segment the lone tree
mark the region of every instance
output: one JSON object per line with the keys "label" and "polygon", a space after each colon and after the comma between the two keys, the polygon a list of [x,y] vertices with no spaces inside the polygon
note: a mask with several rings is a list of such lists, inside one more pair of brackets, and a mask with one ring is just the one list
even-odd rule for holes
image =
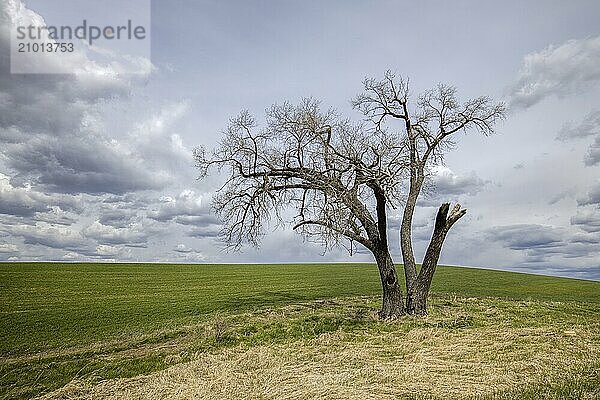
{"label": "lone tree", "polygon": [[[411,225],[418,197],[432,167],[443,163],[443,154],[454,146],[452,135],[461,131],[478,131],[486,135],[492,133],[494,124],[505,115],[504,104],[495,104],[487,97],[480,97],[461,104],[457,101],[455,88],[441,84],[419,96],[413,107],[410,102],[408,82],[387,71],[382,80],[368,79],[364,80],[364,92],[355,98],[351,104],[367,118],[357,124],[341,118],[333,109],[322,110],[318,101],[308,98],[295,105],[287,103],[272,106],[267,112],[265,127],[259,129],[255,120],[246,110],[231,120],[218,146],[209,155],[203,147],[195,148],[194,155],[201,179],[207,176],[212,167],[227,171],[227,179],[213,199],[213,207],[224,223],[221,236],[229,245],[237,249],[243,244],[258,245],[266,224],[271,220],[281,225],[290,225],[307,239],[319,242],[327,249],[343,245],[352,254],[358,244],[371,251],[377,263],[383,291],[381,318],[392,318],[405,314],[426,314],[428,292],[448,230],[467,212],[457,204],[450,210],[449,203],[442,204],[437,213],[433,234],[420,270],[416,266],[412,245]],[[388,245],[387,211],[399,207],[404,207],[400,236],[407,292],[405,301]],[[393,121],[401,122],[398,130]]]}

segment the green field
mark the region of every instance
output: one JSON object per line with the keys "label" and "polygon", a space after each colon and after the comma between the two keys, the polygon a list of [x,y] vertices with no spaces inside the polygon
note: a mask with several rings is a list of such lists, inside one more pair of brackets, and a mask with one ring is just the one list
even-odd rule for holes
{"label": "green field", "polygon": [[[381,332],[380,323],[347,316],[346,311],[366,313],[376,310],[379,280],[375,266],[366,264],[229,265],[4,263],[0,265],[0,398],[25,398],[61,387],[75,378],[91,382],[152,372],[193,359],[197,355],[235,346],[256,346],[267,343],[294,343],[300,340],[311,340],[327,332],[352,332],[366,323]],[[560,329],[578,324],[585,326],[600,317],[600,282],[595,282],[457,267],[440,267],[434,279],[433,315],[451,304],[470,304],[465,299],[475,298],[504,303],[500,308],[510,310],[510,304],[525,304],[530,309],[520,309],[525,315],[508,317],[511,325],[547,323]],[[347,299],[349,306],[339,309],[340,318],[330,315],[313,321],[305,315],[299,314],[287,324],[265,325],[239,317],[250,312],[285,309],[287,305],[310,304],[323,299]],[[307,318],[312,329],[306,332]]]}

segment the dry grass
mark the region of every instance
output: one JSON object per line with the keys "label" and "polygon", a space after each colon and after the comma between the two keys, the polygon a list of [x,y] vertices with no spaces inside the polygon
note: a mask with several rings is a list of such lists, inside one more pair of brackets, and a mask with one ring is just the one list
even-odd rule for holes
{"label": "dry grass", "polygon": [[[556,382],[580,379],[582,369],[600,367],[600,323],[584,312],[565,316],[563,303],[522,302],[506,302],[490,299],[455,299],[438,301],[429,317],[422,319],[407,318],[393,323],[382,323],[374,319],[373,310],[355,307],[361,302],[340,300],[332,303],[313,303],[302,306],[290,306],[258,313],[225,316],[219,315],[205,326],[204,335],[214,335],[218,341],[242,335],[243,330],[236,331],[236,323],[246,326],[249,322],[265,324],[299,320],[314,322],[346,310],[346,318],[362,321],[352,329],[341,329],[287,342],[254,344],[238,340],[233,346],[182,355],[181,360],[192,360],[149,375],[132,378],[107,380],[94,384],[78,379],[42,399],[372,399],[425,398],[448,399],[480,398],[524,388],[546,387]],[[581,398],[600,398],[600,389],[583,390]],[[520,398],[517,394],[501,398]],[[171,363],[179,356],[171,355]]]}

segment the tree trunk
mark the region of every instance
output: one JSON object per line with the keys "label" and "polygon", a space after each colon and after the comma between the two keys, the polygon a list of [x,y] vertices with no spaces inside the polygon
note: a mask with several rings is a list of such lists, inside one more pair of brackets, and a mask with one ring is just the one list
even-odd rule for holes
{"label": "tree trunk", "polygon": [[461,209],[459,203],[455,206],[448,217],[449,203],[445,203],[440,206],[437,214],[433,233],[423,261],[421,269],[415,283],[407,294],[407,311],[409,314],[422,315],[427,315],[427,299],[431,285],[432,280],[437,266],[444,241],[449,230],[456,221],[466,213],[465,209]]}
{"label": "tree trunk", "polygon": [[379,313],[380,318],[385,319],[395,318],[405,314],[405,310],[402,292],[397,276],[396,270],[391,257],[387,249],[384,249],[379,251],[375,254],[378,268],[379,270],[383,293],[382,303],[382,307]]}
{"label": "tree trunk", "polygon": [[411,179],[410,188],[406,204],[404,209],[400,232],[400,240],[407,291],[408,294],[411,288],[416,281],[417,277],[417,272],[415,259],[412,244],[412,221],[415,208],[422,183],[422,181],[415,177]]}

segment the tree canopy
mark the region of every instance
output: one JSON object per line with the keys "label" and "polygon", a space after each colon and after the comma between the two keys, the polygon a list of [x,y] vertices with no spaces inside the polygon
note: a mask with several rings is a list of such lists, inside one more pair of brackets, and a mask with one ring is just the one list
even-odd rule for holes
{"label": "tree canopy", "polygon": [[[411,109],[408,81],[387,72],[382,80],[365,79],[363,92],[352,101],[352,106],[364,116],[357,123],[341,117],[334,109],[322,109],[320,102],[312,98],[306,98],[296,105],[290,103],[276,104],[267,110],[265,124],[261,127],[246,110],[230,120],[221,140],[210,154],[203,147],[195,148],[194,156],[201,178],[207,177],[213,167],[226,174],[225,183],[213,198],[213,207],[223,222],[222,238],[235,249],[246,243],[257,246],[269,222],[281,225],[288,225],[308,239],[322,243],[328,249],[342,244],[352,253],[358,244],[370,250],[377,261],[384,291],[382,316],[388,317],[408,312],[425,313],[427,294],[443,243],[449,228],[467,212],[456,204],[451,210],[448,203],[442,204],[437,214],[434,232],[419,276],[413,254],[411,224],[417,200],[432,167],[443,163],[443,154],[455,146],[454,135],[458,132],[477,131],[486,135],[491,134],[497,121],[504,117],[505,107],[485,96],[459,103],[454,87],[441,84],[419,96]],[[389,252],[387,218],[388,209],[403,207],[403,217],[400,235],[408,299],[405,306],[398,282],[395,268]],[[394,127],[393,121],[401,121],[401,128]]]}

